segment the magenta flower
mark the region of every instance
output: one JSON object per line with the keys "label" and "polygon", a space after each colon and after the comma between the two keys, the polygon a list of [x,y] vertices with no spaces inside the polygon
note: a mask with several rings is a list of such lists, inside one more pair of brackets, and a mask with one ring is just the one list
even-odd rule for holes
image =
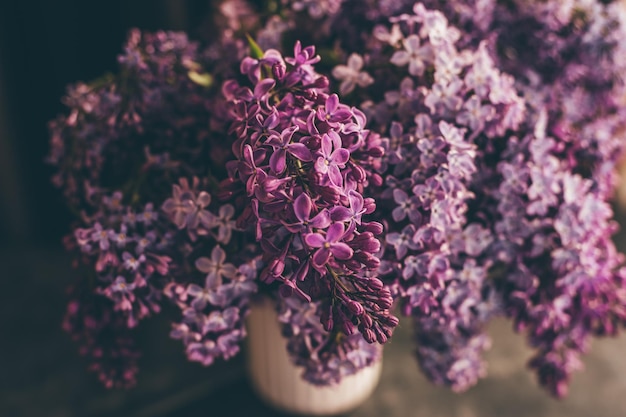
{"label": "magenta flower", "polygon": [[294,213],[299,223],[285,224],[286,228],[293,233],[304,232],[308,231],[310,228],[323,229],[327,228],[331,222],[330,212],[326,209],[321,210],[311,219],[311,213],[313,208],[313,204],[310,197],[305,193],[303,193],[298,196],[294,202]]}
{"label": "magenta flower", "polygon": [[354,252],[347,244],[341,241],[345,233],[345,228],[343,223],[335,223],[330,225],[325,236],[319,233],[313,233],[304,235],[304,240],[306,244],[313,248],[319,248],[314,254],[312,258],[314,266],[322,269],[329,260],[331,255],[340,260],[346,260],[351,258]]}
{"label": "magenta flower", "polygon": [[330,209],[330,214],[332,221],[345,222],[349,221],[350,225],[348,229],[348,232],[352,231],[356,225],[360,225],[362,217],[366,212],[363,196],[354,190],[350,190],[348,193],[349,207],[341,206],[336,206]]}
{"label": "magenta flower", "polygon": [[340,104],[338,96],[336,94],[332,94],[326,99],[325,106],[318,108],[317,115],[319,119],[326,122],[330,127],[336,127],[340,123],[348,121],[353,116],[348,106]]}
{"label": "magenta flower", "polygon": [[291,142],[294,135],[298,129],[297,125],[283,130],[280,136],[276,135],[270,136],[267,143],[273,147],[274,151],[269,160],[270,167],[275,173],[279,174],[283,173],[286,168],[286,157],[288,153],[294,156],[299,160],[305,162],[312,161],[312,156],[310,151],[305,144],[296,142]]}

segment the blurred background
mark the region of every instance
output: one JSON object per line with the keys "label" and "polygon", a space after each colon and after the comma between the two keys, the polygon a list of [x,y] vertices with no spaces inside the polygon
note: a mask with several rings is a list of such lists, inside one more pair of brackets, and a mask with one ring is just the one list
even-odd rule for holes
{"label": "blurred background", "polygon": [[[20,2],[0,2],[0,284],[0,417],[72,416],[265,416],[278,415],[258,401],[246,381],[243,357],[207,369],[186,361],[179,343],[167,337],[167,322],[162,318],[148,321],[138,329],[140,347],[144,348],[138,387],[128,392],[106,391],[87,370],[70,339],[61,331],[60,324],[65,307],[64,288],[71,279],[71,269],[60,242],[69,229],[70,217],[59,192],[50,185],[51,169],[43,163],[48,150],[47,122],[65,109],[60,100],[69,82],[88,80],[116,67],[116,58],[129,28],[186,30],[194,38],[211,8],[209,0],[111,0],[103,2],[68,0]],[[351,416],[488,417],[492,416],[575,417],[626,417],[626,338],[596,342],[586,360],[587,371],[576,374],[569,398],[561,403],[547,397],[523,366],[529,355],[520,336],[513,335],[506,322],[495,322],[491,330],[495,347],[489,354],[490,376],[466,394],[456,395],[428,384],[411,357],[410,330],[403,326],[386,350],[383,380],[372,398]],[[626,238],[619,234],[618,245],[624,251]]]}

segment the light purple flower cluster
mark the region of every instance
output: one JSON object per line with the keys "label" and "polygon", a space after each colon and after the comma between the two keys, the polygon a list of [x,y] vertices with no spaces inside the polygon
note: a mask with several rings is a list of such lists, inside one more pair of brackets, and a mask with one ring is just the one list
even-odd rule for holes
{"label": "light purple flower cluster", "polygon": [[312,65],[320,60],[313,47],[302,48],[297,42],[293,57],[284,58],[275,50],[267,50],[262,57],[244,59],[241,68],[253,84],[252,89],[233,82],[225,84],[224,90],[230,104],[233,120],[231,131],[237,138],[232,147],[237,160],[228,164],[231,177],[231,194],[244,193],[248,201],[239,220],[242,226],[252,228],[264,251],[265,266],[259,278],[268,285],[278,280],[283,297],[295,296],[307,301],[320,300],[319,315],[325,332],[340,331],[349,336],[359,331],[368,343],[386,343],[398,321],[389,311],[392,301],[390,292],[374,274],[380,263],[376,255],[381,245],[376,236],[382,232],[382,224],[364,220],[363,216],[375,211],[375,200],[362,197],[363,188],[372,181],[380,183],[381,177],[370,170],[383,153],[378,136],[364,129],[365,117],[358,109],[341,104],[337,95],[326,93],[327,79],[315,73]]}
{"label": "light purple flower cluster", "polygon": [[576,0],[564,2],[552,1],[547,2],[519,0],[508,2],[489,0],[438,1],[434,0],[424,2],[440,9],[463,29],[461,41],[465,44],[476,44],[478,39],[489,39],[491,51],[499,66],[515,77],[517,85],[533,111],[532,120],[536,121],[544,108],[548,113],[547,133],[556,140],[571,148],[581,166],[586,166],[607,196],[613,192],[613,167],[623,147],[624,138],[624,112],[623,99],[625,92],[623,75],[626,70],[625,47],[623,40],[626,35],[626,10],[621,1],[596,1]]}
{"label": "light purple flower cluster", "polygon": [[[251,297],[257,290],[256,280],[259,270],[259,260],[249,248],[234,250],[231,241],[237,231],[233,217],[235,210],[231,204],[220,205],[218,213],[210,212],[211,196],[207,191],[201,191],[200,181],[196,178],[190,183],[184,178],[172,187],[172,195],[161,205],[165,215],[181,236],[175,242],[182,246],[180,251],[184,258],[180,260],[182,269],[164,289],[164,294],[180,308],[182,320],[174,324],[170,336],[183,342],[189,360],[199,362],[206,366],[212,364],[216,358],[230,359],[239,352],[239,345],[245,336],[244,319]],[[227,251],[232,262],[227,261]]]}
{"label": "light purple flower cluster", "polygon": [[76,228],[73,235],[74,242],[80,252],[81,262],[94,268],[88,272],[96,278],[96,292],[103,295],[112,301],[114,311],[122,313],[127,320],[128,327],[135,327],[141,319],[160,311],[160,289],[169,273],[171,258],[163,253],[165,248],[159,241],[162,235],[155,226],[158,216],[151,203],[146,204],[143,211],[138,213],[122,203],[123,197],[122,192],[116,192],[109,196],[102,196],[101,210],[92,216],[83,215],[83,222],[88,226]]}
{"label": "light purple flower cluster", "polygon": [[506,313],[514,319],[516,328],[526,332],[530,342],[537,350],[529,365],[538,371],[539,381],[554,395],[562,398],[566,393],[572,371],[581,368],[580,354],[586,352],[591,335],[614,335],[626,319],[624,290],[626,271],[622,266],[623,256],[617,253],[611,237],[617,227],[611,222],[612,212],[601,189],[593,180],[585,178],[577,173],[577,161],[565,157],[556,139],[546,136],[544,128],[540,123],[533,133],[520,140],[510,141],[505,152],[510,157],[499,162],[497,168],[502,180],[494,197],[499,200],[494,228],[501,242],[507,242],[499,253],[502,264],[507,266],[506,274],[498,276],[506,307]]}
{"label": "light purple flower cluster", "polygon": [[[444,383],[462,391],[474,383],[485,371],[480,354],[490,343],[482,333],[486,320],[499,311],[498,295],[487,278],[491,262],[482,256],[494,238],[480,222],[470,224],[467,217],[469,201],[475,197],[471,187],[477,176],[481,152],[478,145],[497,146],[492,142],[507,131],[518,127],[524,116],[524,105],[513,87],[513,80],[496,69],[484,45],[476,50],[456,50],[459,32],[448,25],[443,14],[416,6],[413,13],[390,18],[387,24],[374,26],[370,64],[376,81],[370,89],[386,91],[382,101],[369,103],[366,108],[373,120],[372,129],[389,135],[384,141],[386,153],[379,171],[385,175],[385,183],[379,194],[381,207],[378,216],[387,226],[385,238],[386,247],[380,272],[393,283],[404,314],[414,316],[418,346],[417,354],[423,370],[435,383]],[[399,86],[399,90],[386,90],[389,85]]]}

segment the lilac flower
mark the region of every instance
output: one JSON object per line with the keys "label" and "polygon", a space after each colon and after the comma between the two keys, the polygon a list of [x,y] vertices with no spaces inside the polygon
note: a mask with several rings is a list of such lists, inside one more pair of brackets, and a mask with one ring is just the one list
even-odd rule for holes
{"label": "lilac flower", "polygon": [[118,247],[122,248],[128,243],[130,239],[127,233],[128,227],[124,224],[120,225],[120,229],[119,233],[117,233],[112,230],[109,231],[108,236],[111,241],[115,242]]}
{"label": "lilac flower", "polygon": [[274,152],[270,160],[270,167],[277,173],[283,173],[286,167],[286,158],[287,154],[291,154],[301,161],[308,162],[312,160],[312,156],[310,151],[304,143],[291,143],[291,140],[294,134],[297,130],[297,126],[292,126],[294,127],[286,129],[278,136],[270,136],[267,143],[274,147]]}
{"label": "lilac flower", "polygon": [[414,76],[421,76],[424,72],[425,64],[432,60],[432,53],[430,45],[421,45],[420,39],[417,35],[413,34],[402,40],[403,44],[404,50],[396,51],[390,60],[391,63],[398,66],[404,66],[408,64],[408,73]]}
{"label": "lilac flower", "polygon": [[223,296],[218,292],[216,290],[219,284],[214,276],[210,279],[207,278],[206,285],[204,288],[192,283],[187,288],[187,295],[193,298],[191,305],[193,309],[200,311],[206,307],[207,303],[218,306],[222,306],[225,300]]}
{"label": "lilac flower", "polygon": [[308,246],[315,248],[319,248],[312,257],[313,265],[319,268],[323,268],[328,261],[331,255],[340,260],[350,259],[353,254],[353,250],[345,243],[341,242],[345,232],[345,228],[343,223],[334,223],[329,226],[326,236],[318,233],[310,233],[304,235],[304,240]]}
{"label": "lilac flower", "polygon": [[438,83],[434,84],[425,99],[424,104],[429,107],[429,108],[432,113],[436,113],[442,109],[442,108],[455,111],[461,107],[462,103],[462,99],[458,95],[463,83],[458,78],[444,84]]}
{"label": "lilac flower", "polygon": [[227,329],[232,328],[235,323],[239,318],[240,313],[237,307],[227,307],[223,312],[219,311],[214,311],[209,314],[203,328],[203,332],[219,332]]}
{"label": "lilac flower", "polygon": [[321,174],[325,174],[333,185],[341,186],[343,182],[340,169],[344,167],[350,156],[349,151],[342,147],[341,139],[333,130],[328,133],[323,135],[321,141],[321,145],[315,165],[315,170]]}
{"label": "lilac flower", "polygon": [[311,199],[308,195],[303,193],[304,194],[299,195],[294,202],[294,213],[299,223],[291,224],[285,224],[285,227],[292,232],[302,231],[303,233],[311,228],[322,229],[326,229],[331,223],[331,218],[328,209],[323,209],[312,218],[310,218],[313,207]]}
{"label": "lilac flower", "polygon": [[339,90],[342,95],[346,95],[353,91],[356,86],[365,87],[371,85],[374,81],[370,74],[362,70],[363,66],[363,59],[359,54],[353,53],[348,57],[347,65],[338,65],[332,69],[332,76],[341,82]]}
{"label": "lilac flower", "polygon": [[153,211],[154,207],[153,203],[147,203],[144,210],[140,215],[138,218],[140,221],[147,225],[149,225],[154,221],[157,219],[157,213]]}
{"label": "lilac flower", "polygon": [[215,358],[219,356],[221,352],[215,341],[209,339],[201,342],[196,342],[188,344],[186,349],[188,358],[190,361],[194,361],[199,362],[205,366],[209,366],[214,362]]}
{"label": "lilac flower", "polygon": [[109,237],[111,233],[115,233],[112,231],[104,230],[100,223],[96,223],[93,228],[93,231],[91,237],[91,241],[98,243],[101,250],[105,251],[110,247]]}
{"label": "lilac flower", "polygon": [[486,122],[490,121],[493,117],[495,112],[493,106],[489,105],[481,105],[480,99],[476,96],[472,96],[463,106],[464,111],[460,113],[456,118],[457,123],[468,126],[473,131],[480,131],[484,126]]}
{"label": "lilac flower", "polygon": [[[192,202],[187,197],[182,188],[178,185],[173,185],[173,196],[165,201],[162,208],[165,213],[171,216],[174,223],[180,230],[186,226],[186,219],[191,207]],[[210,203],[210,196],[209,196],[207,204]]]}
{"label": "lilac flower", "polygon": [[394,247],[396,252],[396,257],[400,259],[405,257],[409,249],[414,250],[419,248],[419,245],[414,241],[415,229],[414,225],[408,225],[403,228],[401,233],[394,232],[390,233],[386,236],[386,242]]}
{"label": "lilac flower", "polygon": [[325,106],[319,108],[317,112],[317,117],[327,123],[332,127],[336,127],[339,123],[347,121],[352,117],[352,113],[347,106],[340,104],[338,96],[336,94],[332,94],[326,99]]}
{"label": "lilac flower", "polygon": [[421,205],[417,196],[409,197],[407,193],[400,189],[394,189],[393,194],[394,200],[398,205],[392,212],[393,221],[399,222],[403,220],[408,216],[410,220],[413,224],[421,224],[421,214],[417,208]]}
{"label": "lilac flower", "polygon": [[146,260],[145,255],[142,254],[138,257],[137,258],[127,252],[122,253],[122,258],[124,262],[124,266],[129,270],[133,271],[137,271],[141,265]]}
{"label": "lilac flower", "polygon": [[201,257],[195,261],[195,266],[199,271],[207,274],[206,278],[207,282],[221,282],[222,277],[231,278],[236,274],[236,268],[232,264],[223,262],[226,260],[226,254],[220,246],[215,246],[211,253],[211,258]]}
{"label": "lilac flower", "polygon": [[349,221],[349,230],[355,226],[361,224],[362,217],[366,212],[363,196],[357,192],[350,190],[348,193],[349,207],[341,206],[337,206],[330,209],[330,218],[336,222],[345,222]]}

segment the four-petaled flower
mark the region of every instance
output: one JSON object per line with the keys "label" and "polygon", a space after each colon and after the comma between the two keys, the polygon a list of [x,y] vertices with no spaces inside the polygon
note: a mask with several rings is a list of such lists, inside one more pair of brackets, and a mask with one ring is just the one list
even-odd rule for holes
{"label": "four-petaled flower", "polygon": [[353,249],[341,240],[345,234],[345,228],[343,223],[333,223],[328,229],[325,236],[319,233],[312,233],[304,235],[304,240],[307,245],[312,248],[318,248],[312,257],[313,265],[318,268],[324,268],[332,254],[337,260],[345,260],[350,259],[353,255]]}
{"label": "four-petaled flower", "polygon": [[361,70],[363,66],[363,59],[358,53],[352,53],[349,57],[346,65],[338,65],[332,69],[332,76],[341,81],[339,90],[342,95],[345,95],[354,90],[355,86],[366,87],[373,84],[374,80],[369,73]]}
{"label": "four-petaled flower", "polygon": [[312,154],[305,144],[297,142],[292,142],[293,137],[299,128],[297,126],[293,126],[282,131],[281,135],[274,135],[270,136],[267,144],[271,145],[274,149],[269,161],[270,167],[275,173],[279,174],[283,173],[286,168],[286,158],[288,153],[294,156],[299,160],[303,162],[308,162],[312,160]]}
{"label": "four-petaled flower", "polygon": [[310,197],[305,193],[301,193],[295,200],[293,206],[295,215],[298,220],[298,223],[288,224],[284,224],[287,229],[293,233],[309,231],[310,228],[323,229],[327,228],[331,224],[330,214],[327,209],[322,209],[311,219],[311,213],[313,209],[313,204]]}
{"label": "four-petaled flower", "polygon": [[126,268],[132,271],[137,271],[140,266],[144,261],[145,263],[146,258],[144,254],[142,254],[138,257],[135,257],[128,252],[124,252],[122,255],[123,262],[125,267]]}
{"label": "four-petaled flower", "polygon": [[321,146],[318,152],[318,157],[315,163],[315,168],[318,173],[326,175],[332,184],[336,186],[340,186],[344,183],[341,174],[341,168],[343,168],[350,158],[350,152],[346,149],[342,147],[341,139],[335,131],[330,131],[322,136]]}
{"label": "four-petaled flower", "polygon": [[424,72],[425,68],[425,64],[431,61],[433,57],[433,53],[431,47],[428,45],[421,46],[419,35],[412,34],[403,40],[403,44],[404,50],[395,51],[389,62],[397,66],[404,66],[408,64],[408,73],[414,76],[421,76]]}
{"label": "four-petaled flower", "polygon": [[92,231],[91,237],[92,241],[98,243],[101,250],[104,251],[108,250],[110,246],[109,237],[113,231],[103,229],[102,225],[100,223],[96,223],[93,228],[93,233]]}
{"label": "four-petaled flower", "polygon": [[219,246],[215,246],[211,253],[211,258],[201,257],[196,260],[195,265],[199,271],[207,274],[206,278],[207,282],[217,282],[221,284],[222,280],[222,277],[230,278],[234,277],[236,270],[235,266],[229,263],[225,263],[226,257],[225,251]]}

